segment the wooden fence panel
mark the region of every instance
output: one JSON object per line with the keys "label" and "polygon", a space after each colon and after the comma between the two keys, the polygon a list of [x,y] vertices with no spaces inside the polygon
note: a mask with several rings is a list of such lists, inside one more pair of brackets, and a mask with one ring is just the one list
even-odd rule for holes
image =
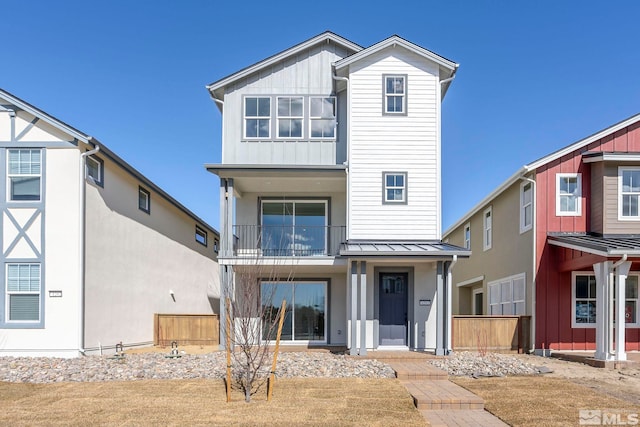
{"label": "wooden fence panel", "polygon": [[154,314],[154,345],[166,346],[170,345],[172,341],[177,341],[179,345],[219,345],[219,315],[213,315],[170,314]]}
{"label": "wooden fence panel", "polygon": [[452,323],[452,346],[454,350],[479,351],[514,351],[523,352],[529,349],[530,325],[530,316],[453,316]]}

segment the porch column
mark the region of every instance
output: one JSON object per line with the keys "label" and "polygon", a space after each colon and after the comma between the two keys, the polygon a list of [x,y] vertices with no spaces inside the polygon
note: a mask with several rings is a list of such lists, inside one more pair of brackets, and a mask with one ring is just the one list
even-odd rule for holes
{"label": "porch column", "polygon": [[360,264],[360,278],[359,276],[360,284],[360,356],[363,356],[367,354],[366,343],[366,319],[367,299],[366,286],[367,288],[366,273],[366,261],[362,261]]}
{"label": "porch column", "polygon": [[444,321],[446,316],[445,309],[444,280],[443,282],[443,261],[438,261],[437,264],[436,293],[436,314],[437,312],[436,321],[436,355],[444,355],[446,354]]}
{"label": "porch column", "polygon": [[[233,255],[233,178],[220,178],[220,222],[221,226],[220,233],[220,238],[219,257],[225,258]],[[227,315],[226,298],[234,298],[231,292],[233,276],[231,265],[222,265],[219,270],[220,286],[219,319],[220,330],[219,333],[219,345],[220,349],[226,349],[226,323]]]}
{"label": "porch column", "polygon": [[350,355],[357,355],[357,351],[358,347],[357,342],[357,319],[358,285],[358,276],[357,261],[351,261],[351,272],[350,289],[351,293],[350,298],[350,314],[351,322],[350,351]]}
{"label": "porch column", "polygon": [[625,335],[626,323],[626,312],[625,307],[626,297],[626,279],[631,267],[631,261],[626,261],[621,264],[615,269],[616,297],[615,310],[617,322],[616,321],[615,342],[615,360],[619,361],[623,361],[627,360]]}
{"label": "porch column", "polygon": [[611,350],[609,345],[610,339],[609,333],[610,323],[609,300],[611,296],[609,282],[611,262],[607,261],[593,265],[596,281],[596,345],[595,358],[599,360],[609,360]]}

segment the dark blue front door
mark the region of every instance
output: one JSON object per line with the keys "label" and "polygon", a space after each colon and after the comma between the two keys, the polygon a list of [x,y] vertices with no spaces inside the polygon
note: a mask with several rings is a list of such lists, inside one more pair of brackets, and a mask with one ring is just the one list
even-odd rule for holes
{"label": "dark blue front door", "polygon": [[408,277],[408,273],[380,273],[379,280],[379,345],[407,345],[407,309],[408,303],[407,299]]}

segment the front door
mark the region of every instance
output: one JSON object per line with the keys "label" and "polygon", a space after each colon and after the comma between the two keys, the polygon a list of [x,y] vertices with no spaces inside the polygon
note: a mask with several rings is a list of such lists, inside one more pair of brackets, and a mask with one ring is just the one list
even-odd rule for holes
{"label": "front door", "polygon": [[407,346],[407,337],[408,277],[408,273],[380,273],[379,280],[379,344],[383,346]]}

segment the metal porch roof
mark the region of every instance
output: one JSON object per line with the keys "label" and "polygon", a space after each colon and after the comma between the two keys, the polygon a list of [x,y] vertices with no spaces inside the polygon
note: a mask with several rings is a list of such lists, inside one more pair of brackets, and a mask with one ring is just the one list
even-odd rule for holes
{"label": "metal porch roof", "polygon": [[560,233],[550,233],[548,236],[548,242],[553,245],[578,250],[589,253],[606,257],[627,255],[630,256],[640,256],[640,236],[618,235],[620,236],[601,236],[579,233],[572,233],[568,234]]}
{"label": "metal porch roof", "polygon": [[339,255],[346,257],[366,257],[373,256],[396,257],[451,257],[455,255],[463,257],[468,257],[472,254],[470,250],[436,240],[431,241],[414,241],[410,242],[396,241],[351,241],[341,244]]}

